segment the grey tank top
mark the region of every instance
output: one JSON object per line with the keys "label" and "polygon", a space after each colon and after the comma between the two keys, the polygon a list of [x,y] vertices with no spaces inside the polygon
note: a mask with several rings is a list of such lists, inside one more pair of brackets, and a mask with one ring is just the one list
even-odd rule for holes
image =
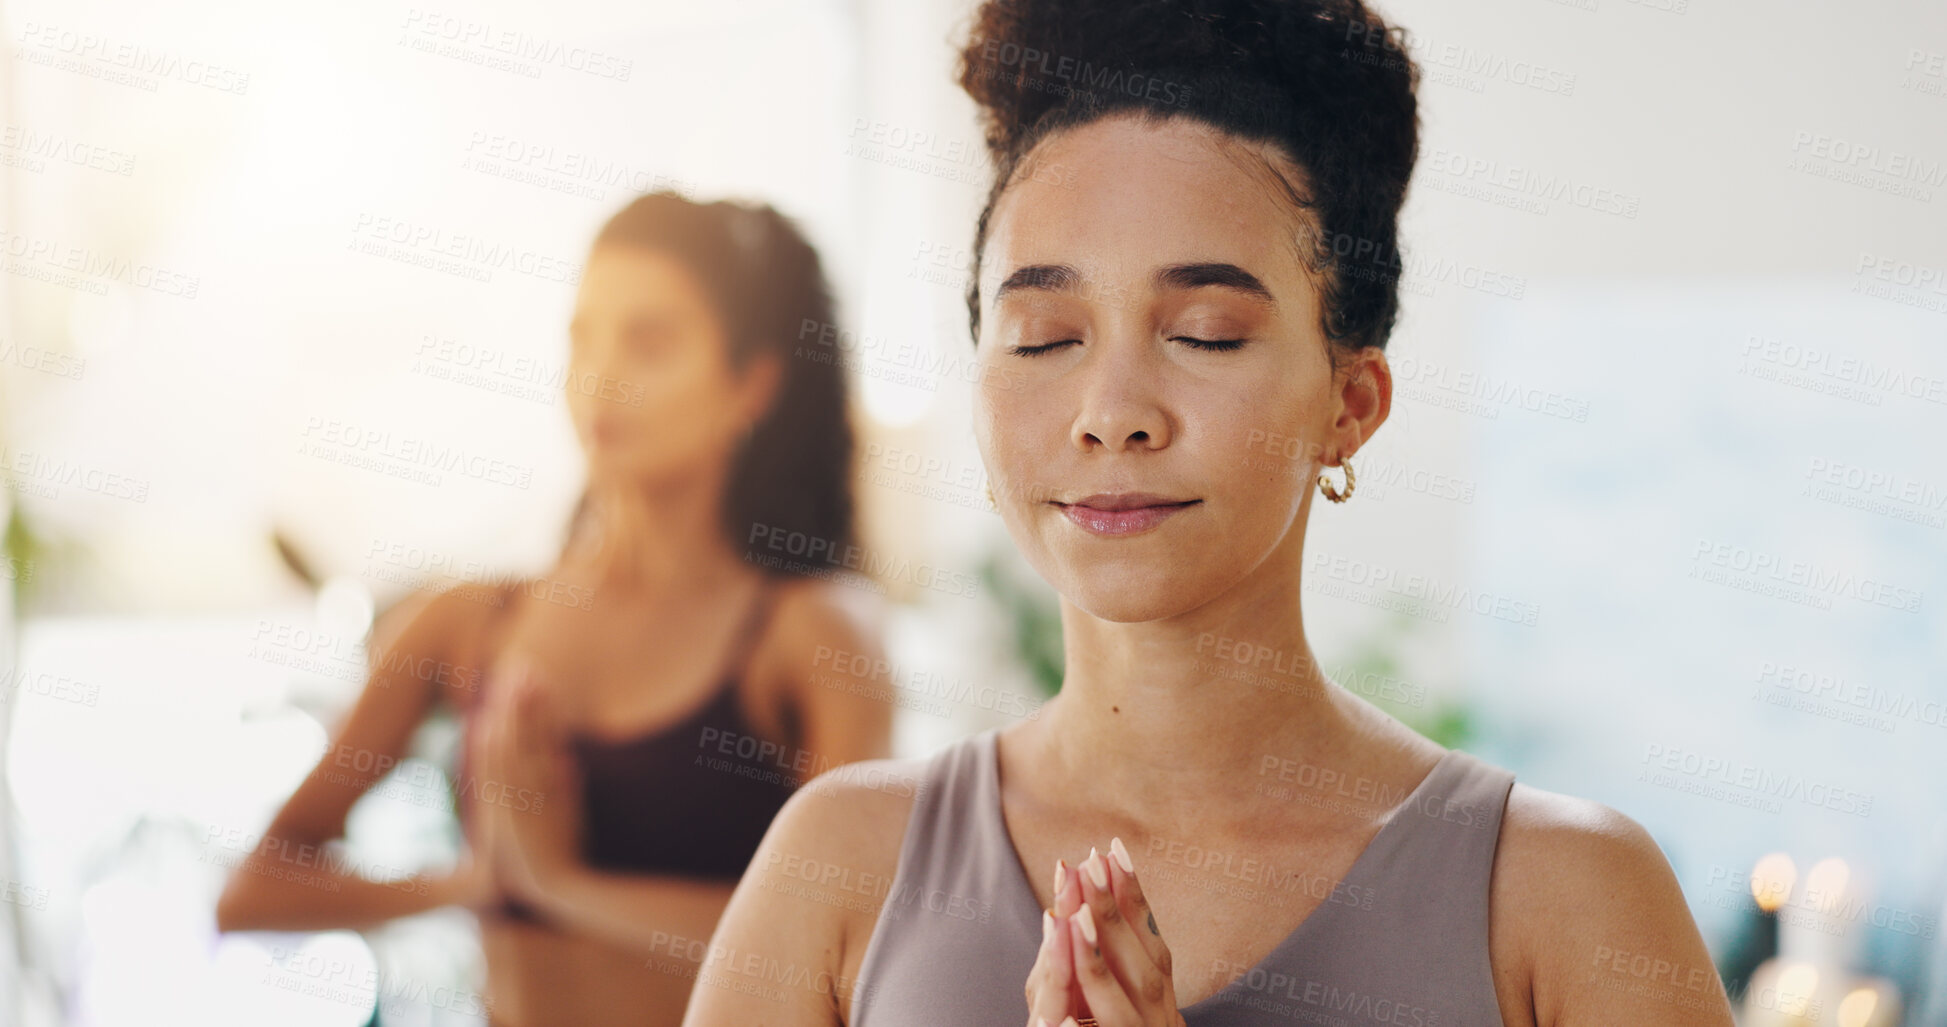
{"label": "grey tank top", "polygon": [[[1488,958],[1488,887],[1502,815],[1514,774],[1452,748],[1404,800],[1325,899],[1255,967],[1236,968],[1227,986],[1181,1011],[1189,1027],[1290,1027],[1294,1024],[1466,1027],[1502,1024]],[[1041,943],[1041,911],[1003,821],[996,741],[995,727],[948,746],[927,759],[896,869],[854,982],[850,1027],[993,1027],[1027,1023],[1024,985]],[[1292,788],[1330,799],[1316,784]],[[1133,846],[1140,876],[1143,846]]]}

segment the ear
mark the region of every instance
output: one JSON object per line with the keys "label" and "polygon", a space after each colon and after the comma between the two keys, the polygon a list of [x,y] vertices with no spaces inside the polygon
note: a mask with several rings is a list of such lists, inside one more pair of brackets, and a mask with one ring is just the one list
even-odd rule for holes
{"label": "ear", "polygon": [[1389,415],[1393,387],[1391,372],[1382,348],[1367,346],[1349,360],[1340,387],[1341,406],[1338,417],[1330,429],[1339,453],[1349,456],[1374,435]]}
{"label": "ear", "polygon": [[774,349],[767,348],[751,358],[743,370],[739,390],[743,395],[745,416],[753,423],[764,418],[771,409],[781,388],[783,375],[783,357]]}

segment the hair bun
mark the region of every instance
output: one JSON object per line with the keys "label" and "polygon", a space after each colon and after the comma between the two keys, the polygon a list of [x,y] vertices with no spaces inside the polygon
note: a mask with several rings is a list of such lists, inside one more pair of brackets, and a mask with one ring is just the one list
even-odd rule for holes
{"label": "hair bun", "polygon": [[1314,103],[1343,88],[1348,76],[1360,77],[1360,63],[1346,59],[1346,50],[1370,47],[1381,34],[1394,32],[1357,0],[986,0],[978,10],[958,64],[958,82],[980,107],[983,137],[997,164],[1014,155],[1044,113],[1065,105],[1094,105],[1113,94],[1136,95],[1157,107],[1181,107],[1216,79],[1233,88],[1240,80],[1275,90],[1310,92]]}

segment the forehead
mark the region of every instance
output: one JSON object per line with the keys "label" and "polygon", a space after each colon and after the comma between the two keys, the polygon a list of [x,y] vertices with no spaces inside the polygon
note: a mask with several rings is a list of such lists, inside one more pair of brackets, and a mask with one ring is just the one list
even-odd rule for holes
{"label": "forehead", "polygon": [[1218,130],[1184,117],[1151,122],[1117,115],[1063,131],[1038,145],[996,205],[983,268],[983,295],[992,297],[993,283],[1019,265],[1069,263],[1091,279],[1146,277],[1154,267],[1191,261],[1229,262],[1249,270],[1274,288],[1295,286],[1305,273],[1293,243],[1299,220],[1274,173],[1252,154],[1270,155],[1267,147],[1224,137]]}
{"label": "forehead", "polygon": [[700,284],[685,265],[671,253],[645,246],[609,242],[596,245],[589,253],[577,293],[577,299],[584,303],[624,304],[689,305]]}

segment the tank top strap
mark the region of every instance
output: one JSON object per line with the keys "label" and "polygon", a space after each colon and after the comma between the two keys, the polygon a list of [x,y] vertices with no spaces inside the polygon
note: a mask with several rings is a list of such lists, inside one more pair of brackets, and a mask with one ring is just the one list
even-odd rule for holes
{"label": "tank top strap", "polygon": [[[1493,862],[1514,773],[1453,748],[1411,795],[1345,879],[1344,905],[1328,903],[1322,916],[1327,922],[1310,940],[1331,937],[1331,953],[1306,949],[1295,965],[1314,965],[1322,978],[1402,997],[1417,993],[1424,1007],[1441,1012],[1441,1023],[1499,1023],[1489,956],[1489,901]],[[1409,980],[1401,968],[1416,967],[1419,979]]]}
{"label": "tank top strap", "polygon": [[[1462,749],[1451,749],[1394,813],[1391,827],[1374,840],[1372,852],[1355,867],[1361,876],[1385,882],[1389,890],[1400,892],[1422,910],[1435,903],[1486,916],[1487,902],[1485,887],[1490,876],[1505,804],[1514,779],[1513,772],[1483,761]],[[1481,884],[1478,890],[1456,884]]]}
{"label": "tank top strap", "polygon": [[738,629],[725,656],[719,682],[728,682],[742,677],[746,672],[777,599],[780,587],[776,582],[766,579],[761,582],[741,625]]}

